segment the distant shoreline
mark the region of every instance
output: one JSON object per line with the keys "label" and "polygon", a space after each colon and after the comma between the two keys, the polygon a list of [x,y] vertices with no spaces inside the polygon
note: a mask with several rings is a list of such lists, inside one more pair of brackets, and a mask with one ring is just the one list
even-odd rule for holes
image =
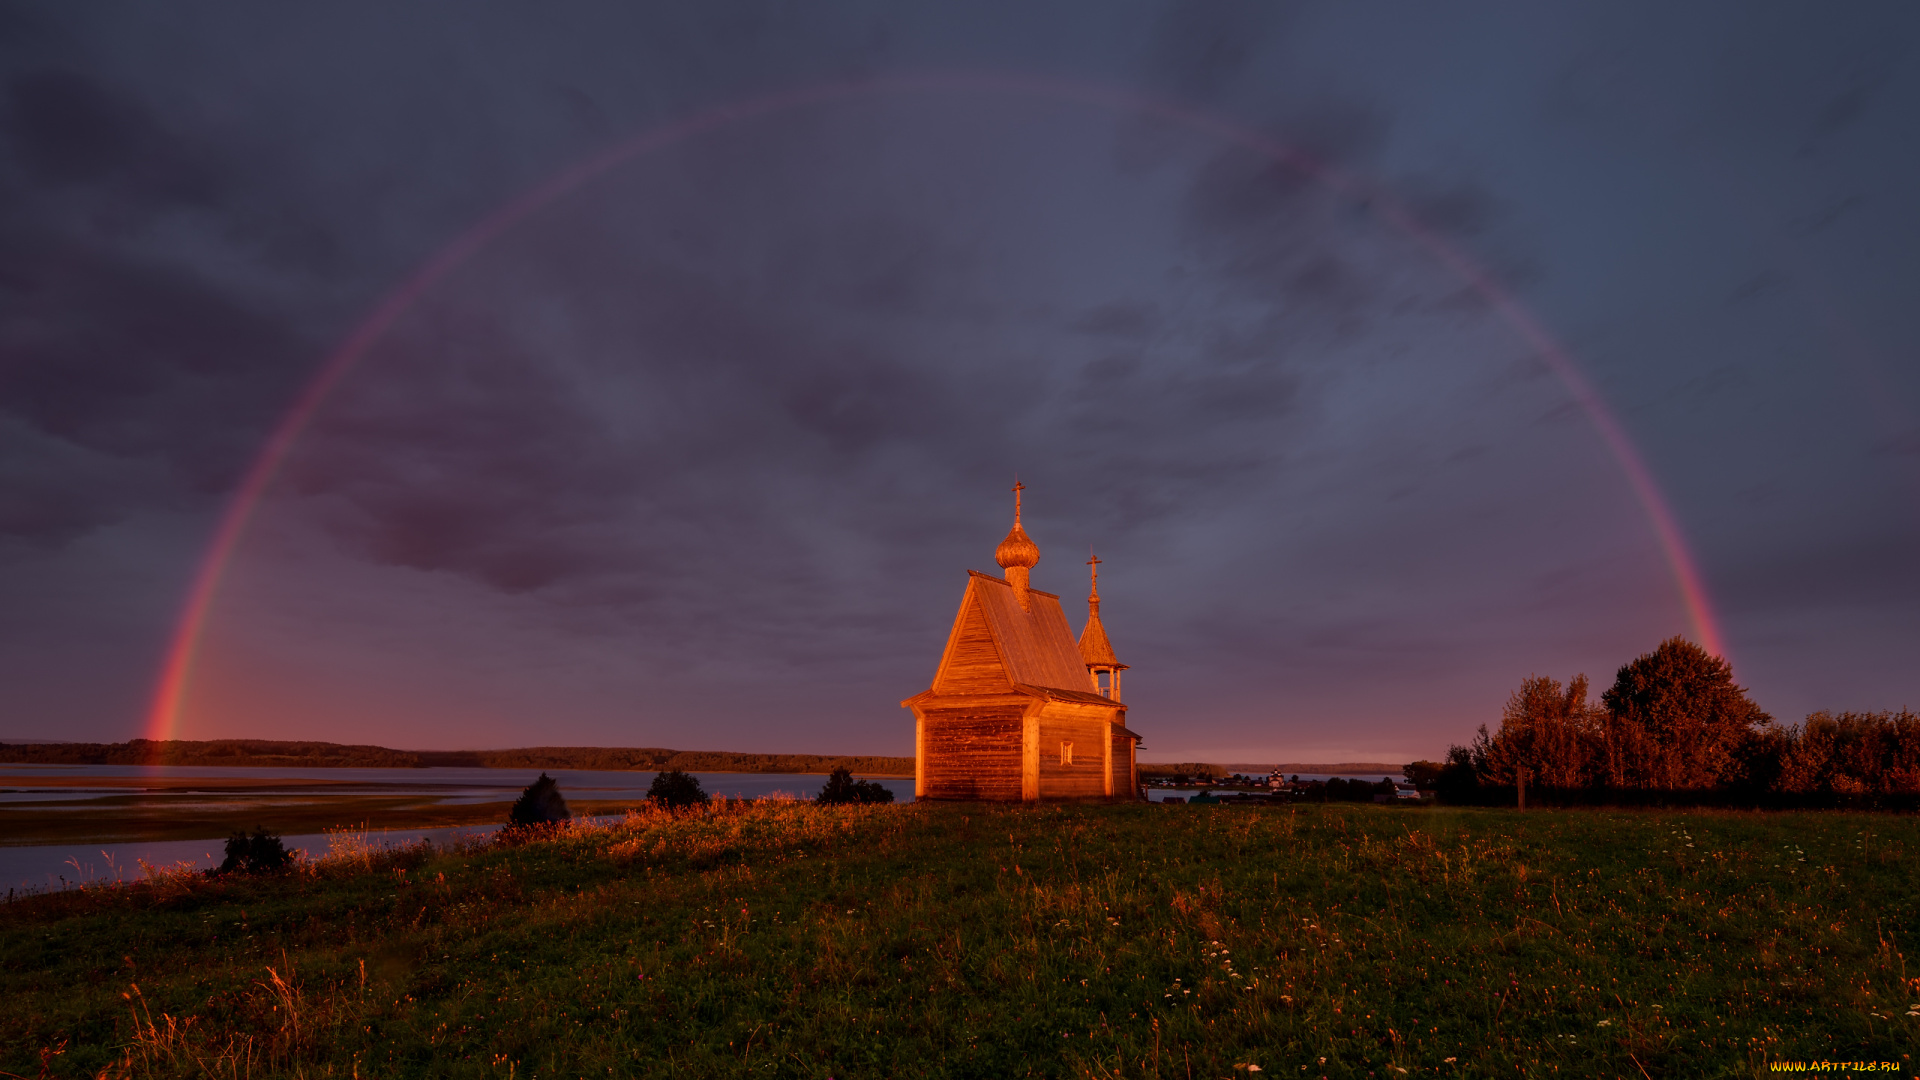
{"label": "distant shoreline", "polygon": [[1171,775],[1181,773],[1195,774],[1204,771],[1217,775],[1229,775],[1237,773],[1249,775],[1266,775],[1270,773],[1349,776],[1378,774],[1387,775],[1404,775],[1406,763],[1368,762],[1305,763],[1260,764],[1254,763],[1219,764],[1192,762],[1178,763],[1141,761],[1138,766],[1142,775]]}
{"label": "distant shoreline", "polygon": [[841,767],[865,776],[910,777],[915,774],[913,758],[869,755],[767,754],[719,751],[686,751],[663,748],[579,747],[537,747],[466,751],[402,750],[370,745],[349,745],[315,741],[248,740],[162,741],[138,739],[119,743],[0,743],[0,764],[43,765],[99,765],[262,768],[422,768],[557,769],[599,771],[665,771],[755,773],[828,774]]}
{"label": "distant shoreline", "polygon": [[[406,750],[370,745],[326,742],[240,739],[160,741],[137,739],[116,743],[0,741],[0,764],[167,766],[257,768],[420,768],[557,769],[599,771],[660,771],[678,769],[686,772],[828,774],[841,767],[860,775],[905,778],[916,775],[913,757],[866,755],[772,754],[725,751],[690,751],[665,748],[540,746],[491,750]],[[1142,777],[1205,773],[1218,775],[1270,773],[1355,776],[1404,774],[1403,762],[1259,763],[1142,762],[1138,764]]]}

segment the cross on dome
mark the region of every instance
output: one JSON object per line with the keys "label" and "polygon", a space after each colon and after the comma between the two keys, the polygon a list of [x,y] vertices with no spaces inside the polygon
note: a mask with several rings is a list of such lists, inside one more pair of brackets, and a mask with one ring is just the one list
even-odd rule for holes
{"label": "cross on dome", "polygon": [[1036,565],[1040,557],[1039,549],[1024,531],[1021,521],[1022,508],[1020,495],[1025,486],[1017,481],[1012,490],[1016,497],[1015,520],[1009,533],[996,549],[995,556],[996,563],[1003,569],[1019,568],[1026,570]]}

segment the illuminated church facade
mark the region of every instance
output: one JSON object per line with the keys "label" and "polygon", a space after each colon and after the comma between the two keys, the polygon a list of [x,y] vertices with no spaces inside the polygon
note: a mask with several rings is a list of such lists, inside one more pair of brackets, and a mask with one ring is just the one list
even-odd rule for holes
{"label": "illuminated church facade", "polygon": [[995,553],[1004,578],[972,571],[930,688],[901,703],[915,718],[916,799],[1030,801],[1069,799],[1141,799],[1136,767],[1140,736],[1127,728],[1120,679],[1127,666],[1118,661],[1101,621],[1097,581],[1099,559],[1089,559],[1092,576],[1087,623],[1076,643],[1057,595],[1030,588],[1029,577],[1040,551],[1021,526],[1020,485],[1015,484],[1015,522]]}

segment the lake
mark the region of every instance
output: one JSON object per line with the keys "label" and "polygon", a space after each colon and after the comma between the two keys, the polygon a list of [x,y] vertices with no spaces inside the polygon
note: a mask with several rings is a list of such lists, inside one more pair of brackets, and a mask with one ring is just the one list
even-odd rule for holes
{"label": "lake", "polygon": [[[416,769],[220,768],[197,766],[128,766],[0,765],[0,817],[31,811],[41,820],[110,818],[120,813],[160,816],[189,827],[198,820],[245,811],[270,823],[277,813],[309,822],[332,806],[362,805],[371,798],[423,814],[512,801],[541,771],[537,769],[431,768]],[[219,836],[117,843],[19,843],[16,836],[0,835],[0,884],[10,889],[49,888],[100,880],[138,880],[142,861],[154,866],[212,867],[222,861],[224,831]],[[570,803],[642,803],[656,772],[547,769]],[[784,796],[811,799],[827,779],[820,774],[694,773],[710,796],[746,799]],[[439,842],[491,833],[498,824],[471,824],[450,827],[369,829],[369,840],[402,845],[425,837]],[[319,858],[331,845],[324,832],[284,832],[283,843]],[[913,800],[912,778],[866,777],[886,787],[901,803]]]}
{"label": "lake", "polygon": [[[31,809],[43,820],[71,814],[109,820],[121,814],[157,815],[186,826],[209,815],[249,812],[271,826],[277,814],[308,822],[326,815],[328,806],[359,806],[377,798],[393,813],[431,817],[436,811],[510,802],[541,770],[469,768],[377,769],[0,765],[0,815]],[[165,839],[118,843],[25,843],[0,834],[0,887],[45,889],[103,880],[136,880],[143,874],[140,865],[212,867],[222,861],[224,831],[194,839]],[[656,772],[547,770],[570,802],[596,805],[642,802]],[[745,800],[779,795],[811,799],[826,781],[821,774],[695,773],[706,793]],[[398,845],[426,838],[439,843],[491,833],[498,824],[476,823],[453,826],[367,829],[370,841]],[[326,855],[332,845],[326,833],[298,829],[282,831],[283,843],[317,858]],[[912,778],[872,777],[904,803],[913,799]],[[1148,788],[1148,799],[1189,798],[1207,787]],[[1327,776],[1302,774],[1301,779],[1325,780]]]}

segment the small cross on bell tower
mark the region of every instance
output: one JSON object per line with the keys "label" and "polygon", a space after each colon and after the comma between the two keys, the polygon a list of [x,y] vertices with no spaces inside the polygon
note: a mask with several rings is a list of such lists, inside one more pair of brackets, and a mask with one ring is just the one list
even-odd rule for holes
{"label": "small cross on bell tower", "polygon": [[1088,621],[1079,639],[1078,647],[1098,693],[1117,702],[1121,701],[1121,672],[1130,667],[1119,662],[1110,643],[1100,619],[1100,599],[1097,589],[1098,566],[1102,561],[1090,552],[1089,564],[1091,580]]}

